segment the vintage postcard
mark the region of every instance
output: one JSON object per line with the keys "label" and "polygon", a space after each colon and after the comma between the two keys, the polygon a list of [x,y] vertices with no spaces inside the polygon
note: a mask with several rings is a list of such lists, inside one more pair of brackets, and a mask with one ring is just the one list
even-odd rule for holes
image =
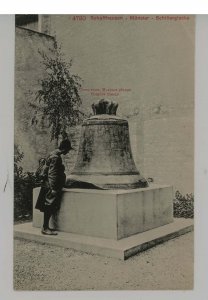
{"label": "vintage postcard", "polygon": [[96,14],[72,15],[16,15],[15,17],[15,91],[14,114],[14,273],[13,289],[17,291],[91,291],[194,290],[194,155],[195,73],[195,15],[106,15]]}

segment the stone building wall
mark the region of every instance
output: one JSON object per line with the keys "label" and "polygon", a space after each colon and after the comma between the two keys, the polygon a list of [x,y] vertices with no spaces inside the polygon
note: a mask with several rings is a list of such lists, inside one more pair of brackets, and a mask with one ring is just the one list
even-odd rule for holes
{"label": "stone building wall", "polygon": [[47,53],[49,48],[53,46],[54,38],[50,36],[25,28],[16,27],[15,54],[15,98],[14,117],[15,121],[14,136],[14,140],[15,144],[19,145],[24,154],[24,159],[22,160],[22,164],[24,171],[31,171],[36,170],[39,158],[43,157],[53,148],[53,144],[50,141],[49,135],[46,129],[37,128],[31,125],[31,118],[32,112],[28,103],[33,102],[34,96],[31,95],[31,91],[35,92],[39,86],[38,80],[43,77],[43,70],[41,64],[41,57],[37,50],[41,49]]}

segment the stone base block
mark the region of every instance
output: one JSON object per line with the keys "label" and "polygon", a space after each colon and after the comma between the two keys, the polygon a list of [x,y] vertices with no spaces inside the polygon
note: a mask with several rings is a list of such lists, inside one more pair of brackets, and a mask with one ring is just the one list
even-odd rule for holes
{"label": "stone base block", "polygon": [[96,254],[104,256],[113,257],[118,258],[124,260],[140,252],[157,245],[162,243],[170,239],[177,237],[186,233],[193,230],[193,220],[187,219],[175,219],[174,222],[160,227],[152,229],[142,233],[136,234],[132,236],[118,240],[108,239],[93,237],[77,234],[63,232],[59,232],[58,236],[46,236],[41,234],[40,229],[32,226],[32,223],[27,223],[16,225],[14,227],[14,237],[42,243],[46,243],[52,245],[68,248],[72,248],[76,250],[83,251],[92,254]]}
{"label": "stone base block", "polygon": [[[130,190],[103,190],[81,189],[64,189],[62,199],[60,211],[54,219],[57,229],[61,231],[70,233],[102,238],[107,238],[117,240],[121,239],[173,222],[173,194],[172,187],[168,186],[158,186],[154,185],[147,188],[134,189]],[[33,227],[41,227],[43,222],[43,214],[33,208]],[[39,188],[34,189],[33,205],[35,205],[39,192]]]}

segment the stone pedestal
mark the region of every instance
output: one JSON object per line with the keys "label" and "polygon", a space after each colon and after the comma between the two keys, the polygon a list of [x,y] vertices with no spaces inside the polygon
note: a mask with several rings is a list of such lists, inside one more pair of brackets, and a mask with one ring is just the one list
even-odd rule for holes
{"label": "stone pedestal", "polygon": [[[98,190],[64,189],[63,194],[61,208],[56,218],[57,225],[59,232],[57,236],[46,236],[41,234],[41,230],[44,214],[33,208],[33,224],[29,223],[14,225],[14,237],[62,247],[71,248],[89,253],[118,258],[124,260],[137,253],[193,230],[193,220],[188,219],[179,219],[173,220],[173,202],[172,187],[168,186],[157,186],[152,186],[144,189],[124,190],[107,190],[109,191]],[[38,196],[39,190],[34,188],[34,206]]]}
{"label": "stone pedestal", "polygon": [[[168,186],[157,186],[153,185],[152,187],[128,190],[110,190],[74,189],[64,189],[60,210],[55,218],[56,225],[59,231],[87,236],[110,239],[119,240],[173,222],[173,196],[172,187]],[[37,210],[33,208],[33,227],[42,227],[43,219],[43,214]],[[35,205],[39,192],[39,188],[34,189],[33,205]]]}

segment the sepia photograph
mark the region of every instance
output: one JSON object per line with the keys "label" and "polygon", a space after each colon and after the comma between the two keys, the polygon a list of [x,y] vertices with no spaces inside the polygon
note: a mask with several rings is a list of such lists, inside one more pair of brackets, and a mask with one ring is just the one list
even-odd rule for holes
{"label": "sepia photograph", "polygon": [[194,127],[195,15],[47,15],[16,14],[15,19],[15,89],[14,112],[14,213],[13,289],[19,291],[160,290],[192,290],[194,281]]}

